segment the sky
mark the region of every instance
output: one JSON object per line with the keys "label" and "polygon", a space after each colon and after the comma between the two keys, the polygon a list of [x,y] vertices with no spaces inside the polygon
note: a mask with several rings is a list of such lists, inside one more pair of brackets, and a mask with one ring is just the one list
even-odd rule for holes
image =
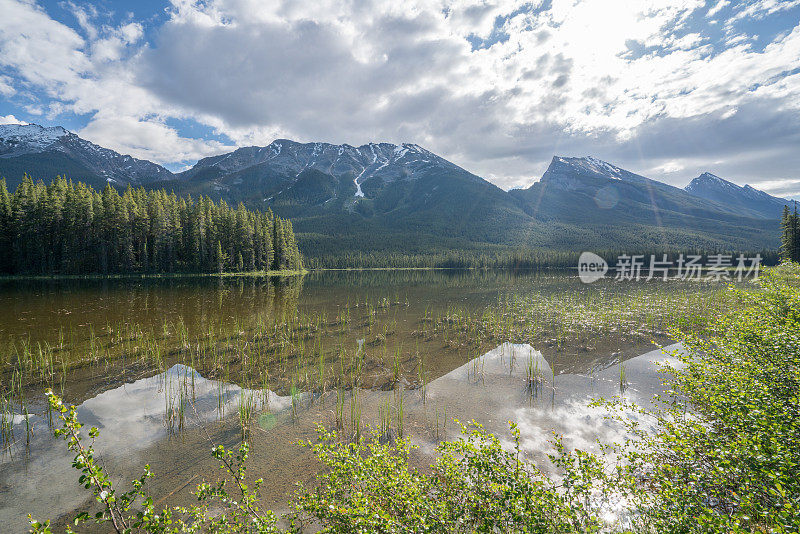
{"label": "sky", "polygon": [[180,170],[203,157],[227,152],[239,146],[266,145],[276,138],[361,145],[368,142],[417,143],[505,189],[527,186],[540,178],[553,156],[594,156],[632,171],[681,187],[704,171],[784,197],[800,198],[800,0],[555,0],[539,1],[501,0],[174,0],[167,2],[152,0],[0,0],[0,123],[59,124],[96,144]]}

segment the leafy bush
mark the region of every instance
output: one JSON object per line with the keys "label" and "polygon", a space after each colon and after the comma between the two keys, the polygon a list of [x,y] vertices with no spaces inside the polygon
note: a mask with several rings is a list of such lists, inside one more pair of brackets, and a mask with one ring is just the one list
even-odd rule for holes
{"label": "leafy bush", "polygon": [[327,532],[439,532],[443,533],[496,532],[558,533],[567,532],[598,532],[604,526],[596,498],[620,493],[628,484],[624,470],[619,471],[620,478],[603,473],[603,464],[597,457],[581,451],[569,452],[556,439],[557,453],[549,457],[563,475],[557,478],[549,476],[521,456],[519,432],[515,424],[511,425],[514,446],[511,451],[505,450],[496,436],[488,433],[478,423],[462,426],[463,438],[441,444],[438,449],[439,457],[427,475],[409,467],[410,446],[401,439],[392,444],[380,444],[377,440],[355,443],[340,443],[337,435],[321,429],[319,444],[309,443],[326,468],[315,490],[298,490],[296,501],[297,516]]}
{"label": "leafy bush", "polygon": [[722,316],[703,334],[684,334],[680,336],[687,350],[679,356],[685,366],[670,378],[671,392],[662,398],[662,410],[649,413],[655,422],[650,429],[631,426],[639,441],[629,454],[631,469],[645,483],[638,495],[637,529],[644,532],[798,532],[800,528],[800,299],[798,265],[785,265],[762,278],[759,291],[733,290],[739,302],[732,310]]}
{"label": "leafy bush", "polygon": [[[91,492],[103,508],[92,517],[86,512],[79,513],[73,520],[74,526],[92,520],[100,524],[106,524],[116,532],[122,534],[137,532],[154,533],[212,532],[221,534],[232,533],[251,533],[267,534],[278,532],[275,515],[271,511],[262,512],[258,505],[258,490],[264,480],[257,479],[250,488],[245,479],[245,464],[249,451],[247,443],[243,442],[236,453],[217,445],[211,453],[228,476],[216,484],[200,483],[195,493],[200,504],[189,507],[168,507],[158,511],[153,504],[153,498],[146,492],[145,483],[153,474],[147,465],[141,478],[132,482],[132,489],[124,493],[118,493],[104,469],[95,461],[93,443],[99,432],[95,426],[90,429],[89,436],[92,441],[87,445],[81,437],[82,423],[78,422],[75,405],[68,407],[51,391],[47,391],[50,406],[57,414],[63,425],[55,430],[55,435],[66,440],[68,448],[76,454],[72,466],[81,473],[78,482]],[[32,533],[47,534],[52,532],[50,521],[40,522],[31,518]],[[210,506],[221,506],[222,511],[210,513]],[[228,493],[229,481],[235,485],[234,493]],[[73,533],[71,527],[67,527],[67,533]]]}

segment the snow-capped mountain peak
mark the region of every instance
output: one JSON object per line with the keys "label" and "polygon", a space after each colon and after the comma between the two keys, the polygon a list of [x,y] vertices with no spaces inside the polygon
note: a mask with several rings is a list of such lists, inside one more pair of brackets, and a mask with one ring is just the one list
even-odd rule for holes
{"label": "snow-capped mountain peak", "polygon": [[606,174],[609,178],[621,180],[622,169],[592,156],[588,156],[582,159],[585,161],[585,165],[594,171],[602,174]]}
{"label": "snow-capped mountain peak", "polygon": [[778,198],[756,189],[748,185],[740,186],[730,181],[708,172],[704,172],[689,183],[684,189],[694,196],[722,203],[731,207],[739,207],[744,211],[771,218],[779,216],[780,210],[788,201],[784,199]]}
{"label": "snow-capped mountain peak", "polygon": [[47,161],[50,171],[77,180],[85,181],[97,187],[103,187],[106,183],[139,185],[153,181],[169,179],[173,177],[172,173],[163,167],[149,161],[137,159],[94,144],[59,126],[47,127],[35,124],[0,125],[0,169],[15,169],[5,173],[10,186],[20,181],[22,172],[29,172],[34,178],[46,180],[55,177],[37,172],[36,163],[40,157]]}
{"label": "snow-capped mountain peak", "polygon": [[8,124],[4,125],[0,125],[0,149],[4,152],[13,150],[17,152],[26,151],[35,151],[44,149],[64,137],[72,134],[61,126],[45,127],[35,124]]}
{"label": "snow-capped mountain peak", "polygon": [[694,190],[699,190],[710,187],[713,188],[723,188],[732,191],[737,191],[743,189],[736,184],[720,177],[709,172],[704,172],[693,180],[686,186],[685,190],[691,192]]}
{"label": "snow-capped mountain peak", "polygon": [[640,183],[647,181],[645,177],[635,174],[609,163],[592,156],[580,157],[571,157],[555,156],[547,170],[542,177],[542,181],[565,189],[570,190],[582,187],[586,181],[607,180],[624,181]]}
{"label": "snow-capped mountain peak", "polygon": [[206,158],[200,161],[191,169],[181,174],[184,178],[191,179],[202,172],[207,177],[209,171],[220,176],[243,172],[247,169],[263,168],[293,180],[298,178],[306,171],[317,171],[327,175],[339,177],[349,176],[355,188],[354,197],[366,196],[361,185],[374,178],[379,178],[383,183],[401,179],[414,179],[422,172],[433,167],[464,170],[414,143],[404,143],[400,144],[371,142],[357,147],[348,144],[312,143],[302,143],[285,139],[277,139],[265,147],[245,147],[228,154]]}

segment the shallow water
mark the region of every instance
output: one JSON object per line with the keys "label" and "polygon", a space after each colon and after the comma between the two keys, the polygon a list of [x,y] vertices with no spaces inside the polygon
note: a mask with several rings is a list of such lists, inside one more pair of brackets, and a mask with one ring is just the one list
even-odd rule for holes
{"label": "shallow water", "polygon": [[[338,394],[343,400],[346,433],[352,432],[351,403],[360,411],[360,427],[378,426],[382,409],[391,413],[391,435],[402,433],[419,446],[413,460],[419,465],[430,463],[439,440],[456,437],[458,430],[453,420],[475,420],[507,439],[508,420],[519,423],[525,452],[536,460],[551,450],[552,431],[564,433],[567,445],[592,450],[598,438],[610,443],[621,439],[621,427],[605,419],[601,409],[588,406],[592,398],[621,395],[646,406],[662,390],[659,366],[672,360],[644,338],[633,341],[613,333],[555,348],[543,338],[541,346],[490,340],[469,346],[425,332],[431,318],[459,309],[477,313],[506,296],[574,293],[577,300],[589,290],[573,276],[475,272],[476,271],[318,272],[301,280],[241,279],[180,279],[159,281],[67,282],[17,282],[0,286],[0,336],[17,349],[22,340],[32,347],[63,344],[58,358],[76,357],[96,345],[99,360],[67,371],[63,383],[65,399],[79,406],[80,420],[102,432],[94,447],[116,481],[132,480],[148,462],[156,474],[149,487],[160,504],[189,504],[198,481],[217,478],[219,471],[210,454],[213,442],[235,447],[241,439],[239,405],[252,404],[250,474],[265,477],[264,505],[282,510],[296,482],[312,482],[317,464],[309,452],[298,445],[298,439],[314,439],[316,422],[335,426]],[[31,432],[17,414],[13,441],[0,462],[0,521],[12,532],[25,531],[29,511],[37,518],[58,518],[92,502],[89,494],[80,489],[64,443],[52,438],[41,402],[42,385],[33,381],[24,388]],[[319,381],[308,380],[308,370],[289,356],[265,360],[269,371],[261,384],[251,379],[244,362],[219,367],[197,360],[195,368],[179,349],[156,364],[124,354],[130,347],[118,332],[127,324],[152,333],[168,348],[180,330],[190,343],[216,324],[239,333],[286,316],[324,314],[326,324],[347,309],[351,321],[308,336],[300,351],[320,353],[325,366]],[[361,361],[356,378],[351,370],[337,374],[337,358],[354,359]],[[4,387],[13,379],[7,357]]]}

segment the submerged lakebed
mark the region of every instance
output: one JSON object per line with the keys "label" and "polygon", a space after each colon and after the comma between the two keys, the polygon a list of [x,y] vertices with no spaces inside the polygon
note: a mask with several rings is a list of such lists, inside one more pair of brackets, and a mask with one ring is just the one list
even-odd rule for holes
{"label": "submerged lakebed", "polygon": [[[471,271],[312,272],[305,277],[273,278],[7,282],[0,285],[0,340],[3,351],[3,454],[0,466],[0,520],[12,531],[25,531],[28,515],[65,519],[73,510],[91,506],[91,495],[82,491],[63,442],[52,437],[42,391],[49,387],[77,406],[80,420],[101,430],[94,448],[116,481],[132,480],[148,462],[156,475],[148,484],[160,504],[189,504],[198,481],[219,477],[218,465],[209,454],[213,443],[234,446],[244,438],[251,443],[250,475],[264,478],[263,497],[266,507],[282,511],[297,482],[312,483],[318,462],[297,440],[315,439],[317,422],[338,430],[345,440],[376,432],[386,439],[403,435],[418,446],[413,459],[420,467],[431,463],[438,441],[458,437],[456,420],[481,422],[490,431],[507,438],[509,420],[519,423],[524,450],[533,460],[551,451],[552,431],[563,433],[568,446],[593,450],[597,438],[607,443],[620,439],[621,426],[605,419],[603,409],[590,406],[592,398],[620,395],[645,406],[662,391],[660,365],[671,360],[667,352],[677,349],[667,330],[675,324],[699,325],[726,303],[724,285],[693,282],[616,282],[609,279],[585,286],[572,273],[522,273]],[[669,345],[664,352],[653,344]]]}

